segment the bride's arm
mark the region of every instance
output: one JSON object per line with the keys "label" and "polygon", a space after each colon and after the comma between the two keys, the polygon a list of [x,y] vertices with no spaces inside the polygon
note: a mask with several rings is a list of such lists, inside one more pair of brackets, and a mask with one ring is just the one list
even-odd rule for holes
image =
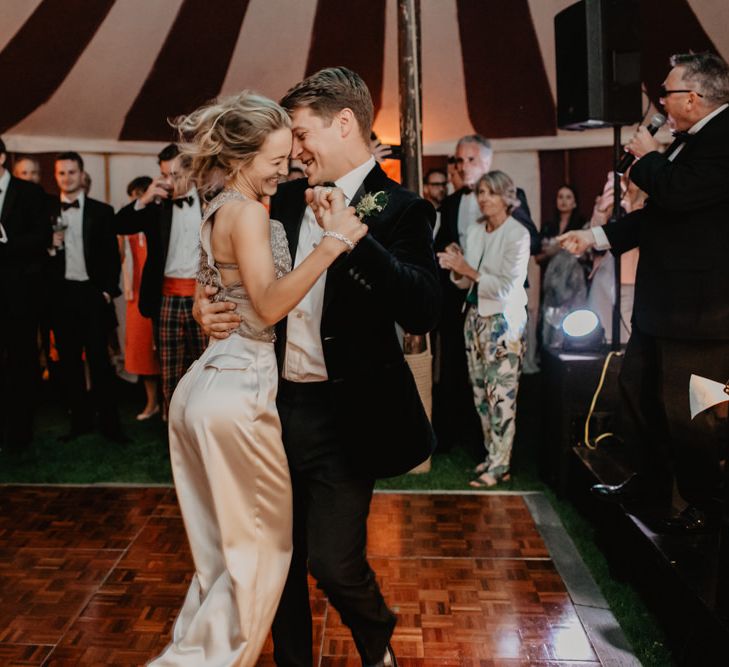
{"label": "bride's arm", "polygon": [[228,203],[226,217],[235,215],[232,226],[231,240],[242,283],[256,312],[266,324],[271,325],[285,317],[301,300],[321,275],[347,247],[343,242],[331,237],[324,237],[311,254],[295,269],[280,279],[276,279],[270,241],[270,228],[267,211],[260,203],[248,201]]}

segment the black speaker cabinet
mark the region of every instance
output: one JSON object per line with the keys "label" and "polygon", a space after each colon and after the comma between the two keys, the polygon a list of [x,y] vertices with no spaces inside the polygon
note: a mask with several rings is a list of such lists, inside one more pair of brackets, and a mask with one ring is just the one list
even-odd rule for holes
{"label": "black speaker cabinet", "polygon": [[[561,496],[567,492],[569,463],[573,455],[572,448],[584,439],[584,426],[591,402],[599,382],[607,354],[606,352],[564,352],[546,347],[542,352],[543,412],[543,434],[539,459],[540,476]],[[603,419],[608,419],[611,426],[617,422],[619,407],[618,376],[621,364],[621,357],[612,357],[609,363],[604,384],[593,417],[591,439],[603,432],[600,427]]]}
{"label": "black speaker cabinet", "polygon": [[639,25],[639,0],[581,0],[555,15],[555,34],[558,126],[563,129],[579,130],[616,125],[628,125],[641,121],[641,85]]}

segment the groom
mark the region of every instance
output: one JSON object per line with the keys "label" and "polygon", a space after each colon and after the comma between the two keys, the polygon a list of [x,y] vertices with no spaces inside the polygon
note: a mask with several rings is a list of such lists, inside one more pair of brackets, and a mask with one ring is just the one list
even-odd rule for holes
{"label": "groom", "polygon": [[[303,179],[282,184],[271,202],[271,217],[284,223],[294,264],[301,264],[323,234],[303,196],[308,186],[332,183],[343,191],[347,203],[361,209],[370,232],[352,252],[334,263],[276,330],[280,375],[278,406],[294,492],[294,552],[290,571],[273,628],[275,661],[279,666],[312,665],[312,630],[307,581],[307,566],[350,630],[364,665],[396,665],[389,642],[397,620],[385,603],[366,557],[366,525],[375,478],[402,474],[427,457],[434,447],[434,437],[397,338],[396,323],[410,333],[424,333],[433,328],[439,316],[440,294],[431,240],[435,213],[431,205],[387,178],[370,153],[369,140],[373,118],[372,99],[363,79],[343,66],[319,71],[292,88],[281,102],[293,118],[293,158],[303,162],[308,182]],[[227,310],[229,304],[197,299],[198,320],[211,335],[224,337],[237,321]]]}

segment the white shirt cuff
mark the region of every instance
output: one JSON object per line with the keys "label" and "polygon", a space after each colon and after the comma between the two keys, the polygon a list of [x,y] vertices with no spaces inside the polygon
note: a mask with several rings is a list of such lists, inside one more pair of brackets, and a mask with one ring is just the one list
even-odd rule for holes
{"label": "white shirt cuff", "polygon": [[610,249],[611,245],[604,231],[601,226],[596,227],[592,227],[591,230],[593,234],[596,249],[601,251]]}

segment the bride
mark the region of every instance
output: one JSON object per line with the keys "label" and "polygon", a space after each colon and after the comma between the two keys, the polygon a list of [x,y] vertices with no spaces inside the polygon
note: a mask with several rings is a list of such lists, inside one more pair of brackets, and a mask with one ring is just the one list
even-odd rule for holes
{"label": "bride", "polygon": [[292,138],[288,113],[266,97],[246,91],[203,107],[175,122],[184,142],[181,150],[192,158],[193,177],[202,194],[224,187],[209,203],[201,227],[201,262],[206,280],[220,289],[214,299],[229,301],[242,320],[225,340],[212,339],[203,355],[190,368],[173,395],[169,412],[170,453],[175,485],[196,571],[175,625],[171,644],[150,664],[156,667],[171,665],[254,665],[270,628],[287,575],[291,556],[292,504],[290,480],[275,403],[278,375],[273,345],[275,323],[287,315],[340,254],[350,249],[368,232],[338,191],[318,188],[307,192],[307,201],[319,204],[318,218],[325,231],[321,243],[293,272],[283,225],[269,218],[261,199],[275,193],[279,179],[287,174]]}

